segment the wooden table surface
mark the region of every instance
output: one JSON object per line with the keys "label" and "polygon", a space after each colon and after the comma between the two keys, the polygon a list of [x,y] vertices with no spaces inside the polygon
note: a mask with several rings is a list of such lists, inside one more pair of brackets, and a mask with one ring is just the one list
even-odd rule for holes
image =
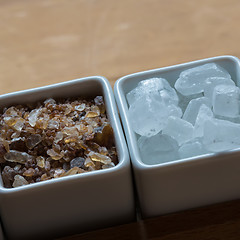
{"label": "wooden table surface", "polygon": [[[102,75],[108,78],[113,86],[116,79],[130,73],[182,63],[203,58],[229,54],[240,57],[240,32],[239,28],[240,18],[240,0],[121,0],[117,1],[107,0],[0,0],[0,94],[36,87],[92,75]],[[232,202],[169,215],[116,227],[66,238],[67,239],[157,239],[163,240],[176,239],[240,239],[240,205],[239,201]]]}

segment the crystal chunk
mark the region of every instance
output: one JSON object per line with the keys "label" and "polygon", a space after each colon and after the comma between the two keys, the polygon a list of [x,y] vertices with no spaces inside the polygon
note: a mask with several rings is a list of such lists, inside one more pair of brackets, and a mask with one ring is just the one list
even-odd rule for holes
{"label": "crystal chunk", "polygon": [[29,124],[33,127],[35,126],[39,116],[41,114],[41,110],[39,109],[36,109],[32,110],[29,114],[28,121],[29,119]]}
{"label": "crystal chunk", "polygon": [[181,158],[187,158],[192,157],[209,153],[205,148],[201,142],[197,139],[195,139],[191,141],[183,144],[179,149],[179,154]]}
{"label": "crystal chunk", "polygon": [[169,114],[169,110],[166,105],[162,102],[157,101],[149,96],[147,97],[143,96],[132,104],[129,109],[128,116],[132,127],[135,132],[143,136],[152,136],[156,134],[162,130],[166,123],[166,120]]}
{"label": "crystal chunk", "polygon": [[32,159],[33,159],[33,157],[25,152],[22,152],[14,150],[11,150],[5,154],[4,157],[5,160],[10,162],[14,162],[21,163],[23,164]]}
{"label": "crystal chunk", "polygon": [[33,168],[30,168],[26,170],[23,174],[24,176],[28,177],[32,177],[34,175],[35,171]]}
{"label": "crystal chunk", "polygon": [[233,118],[238,116],[239,114],[239,103],[240,91],[238,87],[229,85],[219,85],[214,88],[213,95],[213,110],[216,115],[224,116],[227,117],[231,117]]}
{"label": "crystal chunk", "polygon": [[83,112],[86,106],[84,103],[82,104],[78,104],[80,105],[75,106],[75,110],[76,110],[81,112],[82,110]]}
{"label": "crystal chunk", "polygon": [[67,176],[68,176],[77,174],[80,169],[78,167],[74,167],[72,168],[67,172],[64,174],[62,175]]}
{"label": "crystal chunk", "polygon": [[143,136],[138,139],[138,145],[142,159],[143,163],[151,165],[156,164],[163,163],[179,159],[178,150],[178,146],[177,141],[172,138],[169,136],[160,133],[156,135],[148,138],[148,137]]}
{"label": "crystal chunk", "polygon": [[143,96],[147,96],[154,95],[157,97],[161,97],[159,98],[166,104],[178,104],[178,97],[176,92],[174,88],[172,88],[166,79],[160,78],[149,78],[151,79],[144,80],[140,82],[139,82],[138,86],[131,91],[126,95],[129,105],[131,105],[132,104]]}
{"label": "crystal chunk", "polygon": [[63,133],[61,132],[57,132],[55,138],[54,139],[54,143],[57,143],[63,139]]}
{"label": "crystal chunk", "polygon": [[98,153],[94,152],[90,152],[89,154],[89,158],[90,157],[92,161],[96,162],[100,162],[104,164],[110,164],[111,162],[111,158],[105,155]]}
{"label": "crystal chunk", "polygon": [[58,122],[54,120],[49,120],[48,123],[48,128],[51,129],[58,129],[59,127],[59,122]]}
{"label": "crystal chunk", "polygon": [[13,186],[14,188],[17,187],[21,186],[26,185],[28,184],[27,180],[23,177],[19,175],[15,175],[14,178]]}
{"label": "crystal chunk", "polygon": [[186,70],[181,72],[180,75],[175,84],[175,87],[177,91],[184,95],[190,95],[200,93],[204,91],[204,86],[207,78],[212,77],[218,77],[231,78],[228,72],[224,69],[218,65],[214,63],[208,63],[203,65],[189,69]]}
{"label": "crystal chunk", "polygon": [[190,101],[183,115],[183,119],[189,122],[194,125],[196,120],[197,115],[199,111],[200,106],[203,104],[204,104],[209,107],[211,107],[211,102],[208,98],[204,97],[200,97],[202,98],[197,98]]}
{"label": "crystal chunk", "polygon": [[45,166],[45,158],[41,156],[39,156],[36,158],[37,164],[37,166],[41,168],[44,168]]}
{"label": "crystal chunk", "polygon": [[25,124],[23,123],[25,123],[24,119],[20,118],[19,117],[13,127],[15,130],[21,132],[21,131],[23,128]]}
{"label": "crystal chunk", "polygon": [[211,78],[207,78],[206,81],[204,88],[204,96],[210,98],[208,99],[212,100],[213,94],[213,93],[215,86],[220,85],[228,85],[235,86],[235,84],[233,80],[229,78],[219,77],[209,77]]}
{"label": "crystal chunk", "polygon": [[207,150],[214,152],[224,151],[233,149],[238,148],[240,147],[240,124],[233,123],[228,121],[215,119],[211,119],[213,120],[209,120],[205,121],[204,125],[204,129],[203,142]]}
{"label": "crystal chunk", "polygon": [[169,116],[173,116],[181,118],[183,114],[182,109],[179,107],[175,105],[171,104],[172,105],[168,105],[167,107],[169,111]]}
{"label": "crystal chunk", "polygon": [[56,104],[56,101],[54,99],[50,98],[48,100],[47,98],[44,102],[45,105],[49,104],[53,104],[51,105]]}
{"label": "crystal chunk", "polygon": [[163,130],[163,134],[171,136],[171,137],[177,141],[179,145],[181,145],[185,142],[186,142],[190,141],[193,137],[193,131],[194,129],[192,124],[182,119],[172,116],[171,115],[168,119],[166,126]]}
{"label": "crystal chunk", "polygon": [[203,97],[203,93],[193,94],[194,95],[185,96],[179,93],[178,92],[179,102],[179,106],[182,110],[184,113],[189,103],[192,99],[200,98]]}
{"label": "crystal chunk", "polygon": [[85,159],[81,157],[79,157],[72,159],[70,162],[70,166],[71,168],[75,167],[79,167],[80,168],[84,165]]}
{"label": "crystal chunk", "polygon": [[114,167],[116,165],[113,163],[109,163],[111,164],[106,164],[101,167],[104,169],[106,169]]}
{"label": "crystal chunk", "polygon": [[27,138],[26,145],[29,149],[31,149],[38,145],[42,140],[42,139],[41,135],[37,134],[33,134],[31,135]]}
{"label": "crystal chunk", "polygon": [[56,152],[54,149],[49,149],[48,148],[47,153],[53,160],[58,160],[62,159],[63,155],[64,154]]}
{"label": "crystal chunk", "polygon": [[199,110],[194,127],[194,137],[202,137],[203,135],[204,124],[206,120],[209,120],[214,118],[213,112],[212,111],[209,107],[204,104],[202,104],[199,109]]}

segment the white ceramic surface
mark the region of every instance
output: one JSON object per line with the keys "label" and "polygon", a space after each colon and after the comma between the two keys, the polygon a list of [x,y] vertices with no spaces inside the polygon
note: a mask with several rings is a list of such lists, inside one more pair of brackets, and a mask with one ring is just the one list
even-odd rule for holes
{"label": "white ceramic surface", "polygon": [[137,143],[138,135],[134,133],[131,127],[127,116],[128,106],[126,99],[126,94],[136,86],[142,80],[153,77],[159,77],[166,78],[172,86],[173,86],[181,71],[207,63],[214,62],[225,68],[229,73],[238,86],[240,86],[240,66],[238,58],[231,56],[220,56],[163,68],[141,72],[122,77],[116,82],[114,92],[117,103],[120,113],[129,148],[132,164],[134,169],[134,173],[139,201],[143,217],[150,217],[191,208],[239,198],[240,196],[240,152],[236,150],[215,155],[210,154],[208,155],[179,160],[167,163],[154,165],[147,165],[142,163]]}
{"label": "white ceramic surface", "polygon": [[102,170],[36,183],[13,189],[7,189],[0,185],[0,213],[5,231],[7,235],[8,239],[48,239],[95,229],[129,222],[135,219],[135,211],[129,155],[121,127],[112,90],[108,81],[102,77],[87,77],[53,85],[7,94],[0,96],[0,107],[43,100],[50,97],[57,98],[94,96],[99,95],[103,95],[106,106],[107,113],[113,128],[119,160],[118,165],[113,168]]}

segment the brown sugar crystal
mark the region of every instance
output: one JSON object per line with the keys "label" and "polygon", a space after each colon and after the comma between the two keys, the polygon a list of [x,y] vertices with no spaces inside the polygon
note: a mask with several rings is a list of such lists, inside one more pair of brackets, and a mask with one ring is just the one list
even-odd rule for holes
{"label": "brown sugar crystal", "polygon": [[102,96],[97,96],[94,100],[72,99],[56,101],[53,99],[48,99],[41,103],[37,103],[35,107],[18,105],[5,108],[0,116],[0,163],[3,182],[5,187],[9,188],[16,187],[60,177],[68,176],[103,169],[114,167],[117,163],[117,155],[114,143],[113,131],[108,119],[107,119],[105,107]]}

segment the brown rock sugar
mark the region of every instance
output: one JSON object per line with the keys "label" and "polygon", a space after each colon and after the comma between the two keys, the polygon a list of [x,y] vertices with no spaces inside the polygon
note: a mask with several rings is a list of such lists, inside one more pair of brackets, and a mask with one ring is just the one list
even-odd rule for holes
{"label": "brown rock sugar", "polygon": [[2,178],[5,187],[10,188],[61,177],[114,167],[118,163],[117,154],[114,142],[113,130],[107,117],[105,107],[102,96],[97,96],[94,100],[78,99],[71,99],[55,101],[54,99],[48,99],[43,102],[39,102],[33,106],[25,106],[21,105],[5,108],[0,116],[0,159]]}

